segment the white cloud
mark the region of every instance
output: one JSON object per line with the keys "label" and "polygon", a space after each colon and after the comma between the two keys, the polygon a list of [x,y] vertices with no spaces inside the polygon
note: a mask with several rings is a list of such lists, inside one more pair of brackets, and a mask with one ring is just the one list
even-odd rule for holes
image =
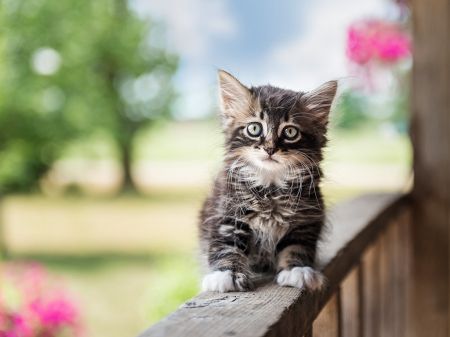
{"label": "white cloud", "polygon": [[[235,37],[238,31],[238,24],[229,9],[227,0],[217,0],[213,1],[207,0],[130,0],[131,8],[141,16],[149,16],[164,24],[165,40],[156,42],[165,46],[180,56],[180,66],[174,79],[175,87],[180,95],[179,99],[175,103],[172,108],[174,117],[181,119],[198,118],[203,118],[213,109],[215,96],[212,89],[212,85],[215,77],[215,68],[208,56],[216,41]],[[156,37],[160,38],[162,34],[159,30]]]}
{"label": "white cloud", "polygon": [[155,0],[151,1],[141,0],[133,0],[130,5],[139,13],[147,13],[156,19],[165,23],[167,30],[167,39],[170,48],[181,55],[182,57],[196,59],[205,55],[211,40],[218,37],[233,37],[237,32],[237,25],[229,11],[225,0],[218,0],[214,1],[206,0]]}
{"label": "white cloud", "polygon": [[306,31],[299,32],[298,36],[292,41],[274,47],[266,59],[267,77],[271,83],[296,90],[309,90],[329,80],[347,76],[347,62],[345,56],[345,50],[346,28],[354,21],[369,16],[380,16],[384,9],[384,4],[379,0],[367,0],[363,1],[351,0],[324,0],[315,2],[307,16],[303,16],[306,21],[305,26]]}

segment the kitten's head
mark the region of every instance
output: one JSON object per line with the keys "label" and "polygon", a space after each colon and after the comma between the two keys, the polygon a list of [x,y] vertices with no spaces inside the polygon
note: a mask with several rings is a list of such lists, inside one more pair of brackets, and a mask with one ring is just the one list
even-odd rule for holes
{"label": "kitten's head", "polygon": [[301,171],[314,166],[322,159],[322,149],[327,141],[325,137],[330,109],[337,90],[337,81],[330,81],[307,93],[282,89],[268,85],[248,88],[241,84],[238,80],[228,73],[220,70],[218,76],[220,90],[222,127],[226,136],[227,159],[231,163],[252,173],[259,184],[266,185],[273,183],[280,183],[289,179],[289,175],[297,175]]}

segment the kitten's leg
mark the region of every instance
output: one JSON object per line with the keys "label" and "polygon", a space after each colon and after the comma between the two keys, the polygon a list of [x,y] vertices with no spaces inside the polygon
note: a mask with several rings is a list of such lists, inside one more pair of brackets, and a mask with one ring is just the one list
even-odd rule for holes
{"label": "kitten's leg", "polygon": [[300,288],[306,287],[311,290],[316,290],[322,287],[324,279],[323,275],[317,271],[313,269],[316,251],[316,245],[319,233],[309,232],[305,236],[304,228],[301,230],[293,231],[287,234],[280,242],[277,247],[278,253],[278,268],[277,283],[283,286],[290,286]]}
{"label": "kitten's leg", "polygon": [[238,291],[248,291],[254,288],[249,278],[250,270],[248,263],[248,255],[249,247],[250,229],[247,224],[241,222],[237,222],[232,224],[228,223],[222,224],[215,233],[209,245],[208,260],[210,273],[205,276],[202,283],[202,291],[217,291],[221,292]]}

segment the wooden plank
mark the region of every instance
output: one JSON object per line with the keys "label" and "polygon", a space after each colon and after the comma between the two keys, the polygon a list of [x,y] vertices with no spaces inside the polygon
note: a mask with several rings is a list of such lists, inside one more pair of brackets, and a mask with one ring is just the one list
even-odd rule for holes
{"label": "wooden plank", "polygon": [[341,284],[341,300],[342,336],[349,337],[362,337],[362,302],[361,269],[358,265],[357,267],[353,268]]}
{"label": "wooden plank", "polygon": [[409,210],[403,212],[399,215],[397,223],[394,227],[395,233],[395,251],[394,255],[395,263],[395,278],[393,286],[395,287],[395,304],[394,308],[395,314],[395,336],[411,336],[411,332],[407,328],[412,325],[409,324],[410,294],[411,262],[411,224],[410,213]]}
{"label": "wooden plank", "polygon": [[332,225],[326,247],[319,252],[319,265],[328,281],[328,286],[320,292],[311,293],[292,288],[282,288],[270,281],[257,286],[255,291],[243,293],[202,293],[186,303],[179,309],[145,332],[140,337],[157,336],[225,336],[229,335],[244,336],[303,336],[326,303],[338,289],[340,283],[353,266],[357,264],[362,253],[393,216],[407,205],[407,198],[398,195],[380,194],[378,195],[367,195],[341,205],[328,215]]}
{"label": "wooden plank", "polygon": [[322,310],[313,324],[313,337],[340,337],[340,322],[341,318],[340,303],[340,292],[338,291],[333,295]]}
{"label": "wooden plank", "polygon": [[396,223],[393,218],[391,223],[380,237],[379,239],[380,249],[380,288],[381,310],[381,336],[386,337],[398,337],[394,335],[395,330],[395,304],[396,300],[395,291],[395,258],[394,254],[395,250],[395,229]]}
{"label": "wooden plank", "polygon": [[400,222],[401,214],[400,214],[394,224],[390,225],[389,228],[391,228],[391,241],[392,245],[391,256],[392,263],[391,261],[392,285],[391,283],[393,300],[392,301],[393,326],[392,335],[395,336],[403,336],[403,332],[400,327],[401,325],[401,318],[402,314],[401,310],[404,300],[405,300],[402,295],[402,287],[404,286],[402,283],[402,274],[403,270],[402,265],[405,261],[403,261],[402,256],[402,251],[404,248],[401,241],[400,234]]}
{"label": "wooden plank", "polygon": [[363,295],[363,271],[362,264],[360,263],[357,269],[358,275],[358,283],[359,287],[358,291],[359,295],[359,304],[358,302],[359,308],[359,324],[358,335],[359,337],[363,337],[363,333],[365,324],[364,320],[363,311],[364,300]]}
{"label": "wooden plank", "polygon": [[411,95],[413,111],[411,132],[414,148],[414,188],[412,194],[414,202],[413,211],[413,244],[414,248],[413,269],[413,309],[411,322],[414,326],[413,333],[418,336],[449,337],[449,279],[450,262],[449,255],[450,201],[450,41],[450,2],[446,0],[412,0],[414,39],[413,87]]}
{"label": "wooden plank", "polygon": [[410,322],[410,316],[411,304],[410,300],[411,296],[411,283],[412,251],[412,233],[411,210],[409,209],[401,213],[398,220],[397,254],[398,263],[397,274],[397,297],[395,311],[396,325],[395,336],[412,336],[413,334],[411,328],[413,326]]}
{"label": "wooden plank", "polygon": [[377,241],[378,252],[379,258],[379,293],[374,295],[379,296],[380,304],[380,313],[379,318],[380,332],[380,336],[387,336],[389,333],[389,327],[388,323],[389,319],[389,312],[385,309],[388,309],[389,305],[390,298],[388,296],[388,289],[390,286],[389,282],[388,265],[389,264],[387,250],[387,246],[386,233],[382,233],[379,237]]}
{"label": "wooden plank", "polygon": [[380,305],[380,276],[379,272],[380,268],[379,241],[377,243],[368,248],[363,257],[362,262],[362,283],[363,305],[362,309],[363,313],[363,337],[380,337],[381,308]]}

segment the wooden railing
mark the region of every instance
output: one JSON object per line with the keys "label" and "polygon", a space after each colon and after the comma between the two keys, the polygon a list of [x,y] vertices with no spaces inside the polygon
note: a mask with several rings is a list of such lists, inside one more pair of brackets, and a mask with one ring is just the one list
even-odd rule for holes
{"label": "wooden railing", "polygon": [[329,214],[330,229],[319,255],[319,265],[327,280],[327,285],[319,292],[310,292],[293,288],[284,288],[274,284],[273,279],[263,280],[257,285],[255,291],[243,293],[201,293],[181,306],[178,310],[168,316],[148,330],[142,333],[139,337],[160,336],[253,336],[281,336],[285,337],[302,336],[408,336],[406,320],[408,313],[408,284],[410,268],[410,236],[409,203],[406,196],[382,194],[364,196],[341,205]]}

